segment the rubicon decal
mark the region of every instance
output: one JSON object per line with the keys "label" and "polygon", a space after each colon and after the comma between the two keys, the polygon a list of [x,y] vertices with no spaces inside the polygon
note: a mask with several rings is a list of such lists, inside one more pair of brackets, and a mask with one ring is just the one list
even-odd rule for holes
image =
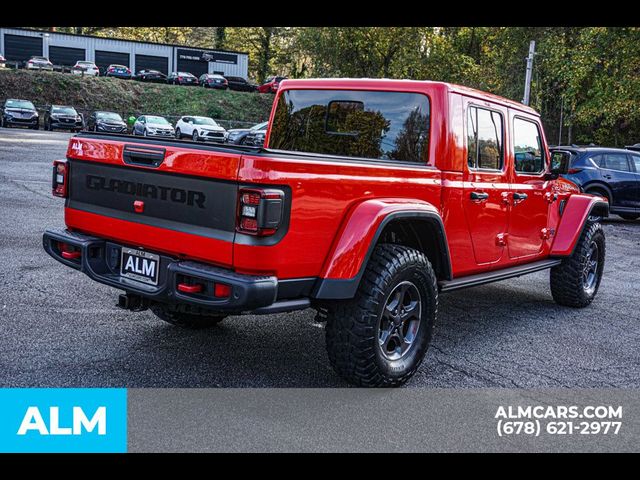
{"label": "rubicon decal", "polygon": [[146,183],[132,182],[124,180],[88,174],[86,177],[86,188],[93,190],[102,190],[117,193],[183,204],[190,206],[195,206],[202,209],[205,208],[206,197],[204,192],[150,184]]}

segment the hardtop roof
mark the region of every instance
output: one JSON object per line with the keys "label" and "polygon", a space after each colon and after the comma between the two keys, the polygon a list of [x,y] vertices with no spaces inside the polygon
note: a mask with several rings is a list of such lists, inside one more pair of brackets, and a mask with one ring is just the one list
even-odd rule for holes
{"label": "hardtop roof", "polygon": [[488,101],[532,115],[540,116],[534,109],[523,104],[497,95],[472,88],[460,85],[444,82],[424,80],[414,80],[355,78],[331,78],[329,79],[285,79],[281,84],[281,88],[291,89],[300,88],[339,88],[352,87],[361,89],[364,87],[405,90],[414,89],[419,90],[425,86],[434,86],[452,93],[457,93]]}

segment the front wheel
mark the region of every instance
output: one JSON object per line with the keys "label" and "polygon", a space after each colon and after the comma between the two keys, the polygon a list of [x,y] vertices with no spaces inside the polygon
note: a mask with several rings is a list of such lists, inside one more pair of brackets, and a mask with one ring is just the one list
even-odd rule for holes
{"label": "front wheel", "polygon": [[144,137],[148,137],[148,133],[147,129],[144,129],[143,134]]}
{"label": "front wheel", "polygon": [[224,320],[226,316],[213,314],[188,305],[174,305],[157,303],[150,306],[150,310],[160,319],[170,324],[184,328],[199,329],[212,327],[218,324]]}
{"label": "front wheel", "polygon": [[552,295],[557,304],[578,308],[587,307],[593,300],[598,290],[603,274],[605,258],[605,237],[601,224],[589,221],[581,235],[572,255],[563,260],[561,264],[551,269],[550,276],[550,285]]}
{"label": "front wheel", "polygon": [[182,136],[181,132],[179,128],[177,128],[175,134],[176,139],[181,139],[182,137]]}
{"label": "front wheel", "polygon": [[199,141],[199,138],[198,131],[194,129],[193,133],[192,134],[192,140],[195,142]]}
{"label": "front wheel", "polygon": [[438,293],[435,273],[425,254],[412,248],[391,244],[380,244],[374,250],[354,299],[336,303],[327,307],[326,343],[329,359],[336,372],[348,382],[358,386],[373,387],[395,387],[403,384],[415,373],[422,361],[430,343],[437,315]]}

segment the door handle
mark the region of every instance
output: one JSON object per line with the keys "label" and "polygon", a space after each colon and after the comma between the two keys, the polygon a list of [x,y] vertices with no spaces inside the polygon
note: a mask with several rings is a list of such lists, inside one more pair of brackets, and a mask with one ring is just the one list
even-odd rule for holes
{"label": "door handle", "polygon": [[612,175],[606,174],[602,176],[606,179],[610,179],[613,177],[611,176]]}
{"label": "door handle", "polygon": [[528,198],[528,196],[526,193],[514,192],[513,195],[514,202],[517,202],[522,201]]}
{"label": "door handle", "polygon": [[489,198],[489,194],[485,192],[480,192],[474,191],[470,193],[470,196],[471,200],[476,201],[484,201],[488,199]]}

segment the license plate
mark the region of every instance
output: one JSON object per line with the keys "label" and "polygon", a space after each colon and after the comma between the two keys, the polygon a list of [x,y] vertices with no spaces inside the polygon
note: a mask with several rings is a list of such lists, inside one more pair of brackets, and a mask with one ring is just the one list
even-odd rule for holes
{"label": "license plate", "polygon": [[121,275],[147,284],[158,285],[159,263],[159,256],[145,251],[128,248],[122,248],[121,259]]}

